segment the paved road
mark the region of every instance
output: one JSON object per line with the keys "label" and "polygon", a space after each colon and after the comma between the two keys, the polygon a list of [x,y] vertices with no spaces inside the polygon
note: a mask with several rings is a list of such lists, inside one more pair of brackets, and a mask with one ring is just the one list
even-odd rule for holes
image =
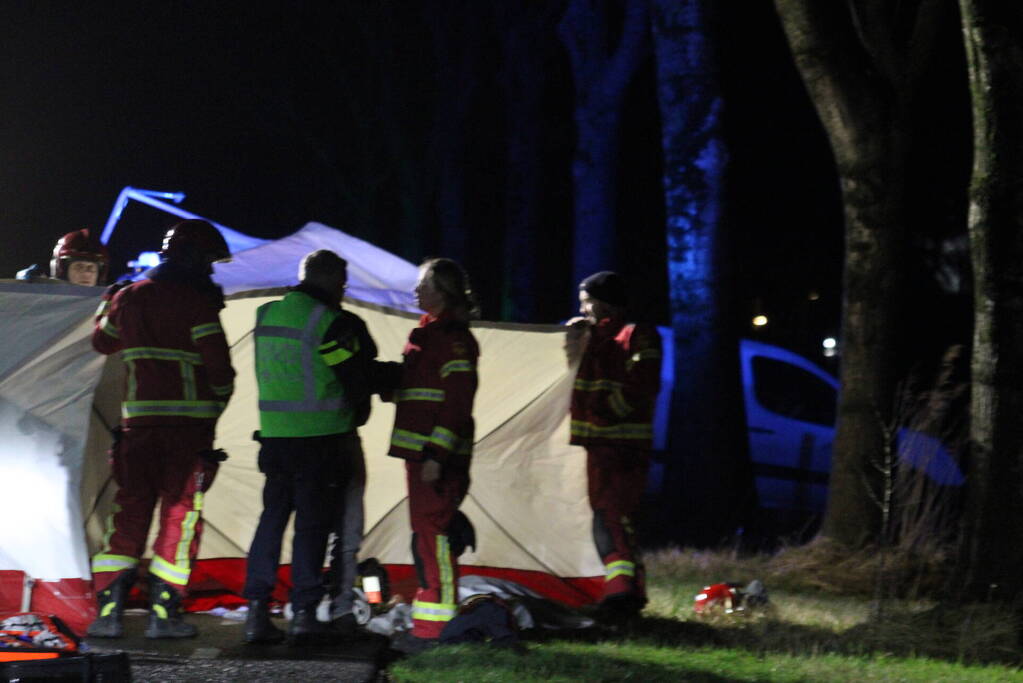
{"label": "paved road", "polygon": [[[386,639],[366,633],[349,640],[302,648],[285,645],[247,645],[242,642],[242,622],[205,614],[188,614],[185,619],[199,628],[201,634],[195,639],[151,640],[144,637],[146,618],[144,610],[129,610],[125,617],[126,636],[121,639],[88,639],[86,643],[92,652],[103,653],[119,651],[129,652],[132,662],[133,681],[201,681],[205,683],[228,681],[262,682],[311,681],[374,681],[387,652]],[[284,629],[287,622],[280,620],[276,624]]]}

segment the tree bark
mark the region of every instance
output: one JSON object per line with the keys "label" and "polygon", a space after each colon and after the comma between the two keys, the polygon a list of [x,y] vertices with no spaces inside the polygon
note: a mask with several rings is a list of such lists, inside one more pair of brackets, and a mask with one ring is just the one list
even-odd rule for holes
{"label": "tree bark", "polygon": [[558,27],[561,40],[569,54],[576,91],[576,149],[572,167],[574,190],[574,225],[573,276],[576,283],[596,270],[614,269],[616,245],[615,217],[617,202],[616,182],[622,100],[648,46],[647,0],[624,0],[624,19],[620,37],[616,42],[612,40],[610,3],[605,0],[571,0]]}
{"label": "tree bark", "polygon": [[728,329],[728,280],[723,277],[722,200],[726,153],[722,137],[721,98],[717,89],[718,73],[708,34],[707,0],[657,0],[653,3],[652,22],[662,134],[671,321],[674,333],[675,385],[672,407],[672,435],[660,510],[688,543],[711,545],[732,534],[741,523],[739,513],[749,505],[752,480],[741,483],[739,473],[746,456],[745,430],[739,425],[742,417],[736,331]]}
{"label": "tree bark", "polygon": [[775,0],[794,58],[831,143],[840,180],[845,220],[845,253],[841,345],[842,358],[837,431],[833,447],[829,499],[821,534],[854,548],[876,538],[880,531],[880,463],[885,446],[884,426],[890,424],[896,380],[894,330],[899,311],[900,248],[905,238],[906,203],[904,178],[908,168],[913,91],[930,51],[941,15],[936,9],[942,0],[925,0],[895,4],[874,0],[855,0],[845,3],[810,0]]}
{"label": "tree bark", "polygon": [[1023,592],[1023,434],[1019,426],[1023,410],[1023,192],[1023,9],[1016,3],[1005,3],[1000,0],[960,0],[971,88],[974,124],[974,165],[970,191],[969,230],[974,276],[975,310],[972,359],[970,459],[963,547],[964,584],[971,598],[1017,599]]}

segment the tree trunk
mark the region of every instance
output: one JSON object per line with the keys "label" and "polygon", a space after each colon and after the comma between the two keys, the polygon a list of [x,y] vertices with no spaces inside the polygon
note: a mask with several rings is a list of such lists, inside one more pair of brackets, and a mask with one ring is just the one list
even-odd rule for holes
{"label": "tree trunk", "polygon": [[572,165],[574,192],[574,214],[575,236],[573,246],[573,281],[578,282],[595,271],[617,269],[616,248],[617,173],[621,100],[609,102],[579,102],[575,114],[577,145]]}
{"label": "tree trunk", "polygon": [[1012,600],[1023,594],[1023,431],[1019,426],[1023,410],[1023,192],[1023,11],[1018,4],[997,0],[960,0],[972,95],[974,126],[974,166],[970,192],[969,229],[974,275],[975,309],[971,394],[970,463],[964,531],[964,583],[970,597]]}
{"label": "tree trunk", "polygon": [[849,546],[860,546],[880,535],[880,465],[884,451],[885,427],[891,424],[897,370],[893,334],[899,311],[900,248],[905,238],[905,174],[908,168],[913,90],[928,59],[942,13],[935,10],[942,0],[924,0],[895,4],[880,2],[819,2],[815,0],[774,0],[796,62],[831,144],[838,170],[844,206],[846,242],[841,342],[842,359],[837,432],[833,447],[829,499],[821,534]]}
{"label": "tree trunk", "polygon": [[841,385],[827,509],[822,529],[824,535],[856,548],[875,538],[881,530],[880,490],[882,485],[880,468],[885,447],[885,427],[891,423],[896,374],[894,333],[898,312],[900,245],[904,231],[904,196],[905,148],[896,118],[881,114],[868,126],[877,131],[892,131],[891,135],[880,134],[875,156],[858,155],[864,150],[843,150],[839,167],[845,218],[845,261],[843,283]]}
{"label": "tree trunk", "polygon": [[574,217],[573,278],[577,282],[595,271],[614,268],[616,247],[615,214],[617,203],[616,177],[622,100],[645,52],[648,36],[646,0],[624,0],[624,19],[620,39],[613,41],[609,15],[611,3],[604,0],[571,0],[559,25],[559,35],[570,57],[576,93],[577,144],[573,163]]}
{"label": "tree trunk", "polygon": [[752,480],[737,484],[738,473],[746,454],[745,430],[741,427],[741,395],[736,334],[727,328],[728,288],[722,274],[722,180],[726,159],[721,127],[721,100],[717,87],[717,68],[707,35],[706,0],[658,0],[653,3],[652,23],[656,61],[658,102],[661,114],[671,319],[675,342],[675,386],[672,407],[672,433],[661,510],[680,540],[701,545],[714,544],[740,527],[739,512],[748,506]]}

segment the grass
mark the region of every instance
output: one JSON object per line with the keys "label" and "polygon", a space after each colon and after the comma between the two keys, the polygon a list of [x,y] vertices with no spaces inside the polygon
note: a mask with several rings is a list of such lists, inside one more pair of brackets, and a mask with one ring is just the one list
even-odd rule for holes
{"label": "grass", "polygon": [[580,643],[562,641],[543,644],[531,644],[525,655],[479,646],[459,645],[428,652],[392,665],[390,675],[393,681],[427,681],[515,683],[538,681],[771,681],[790,682],[905,681],[933,682],[938,681],[1004,681],[1023,680],[1023,675],[999,666],[972,666],[917,658],[907,659],[883,655],[855,656],[828,654],[793,655],[777,653],[760,654],[733,648],[654,646],[631,642]]}
{"label": "grass", "polygon": [[[863,578],[876,570],[869,553],[857,558],[836,558],[833,548],[812,545],[775,554],[740,558],[724,552],[664,551],[647,555],[649,603],[641,620],[621,631],[528,633],[525,654],[484,646],[449,646],[395,662],[387,673],[395,681],[744,681],[1022,681],[1019,622],[1008,610],[990,605],[949,606],[928,595],[885,599],[883,612],[873,600],[871,582]],[[693,613],[693,596],[707,583],[730,581],[743,583],[759,577],[770,589],[771,607],[747,614],[698,616]]]}

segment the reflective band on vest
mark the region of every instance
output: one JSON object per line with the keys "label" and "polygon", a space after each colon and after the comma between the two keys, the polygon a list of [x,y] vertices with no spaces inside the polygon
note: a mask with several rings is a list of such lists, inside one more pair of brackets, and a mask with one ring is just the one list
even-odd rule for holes
{"label": "reflective band on vest", "polygon": [[610,391],[619,390],[624,386],[623,382],[605,379],[594,380],[576,379],[574,382],[574,389],[581,391]]}
{"label": "reflective band on vest", "polygon": [[421,388],[410,388],[395,391],[394,397],[396,402],[407,401],[420,401],[443,402],[445,397],[445,392],[443,389]]}
{"label": "reflective band on vest", "polygon": [[189,363],[193,365],[202,365],[202,356],[198,353],[175,349],[155,347],[133,347],[124,350],[122,356],[125,361],[146,360],[154,360],[175,361]]}
{"label": "reflective band on vest", "polygon": [[446,450],[451,451],[455,450],[460,440],[456,434],[449,430],[439,426],[435,426],[429,438],[430,442],[440,446]]}
{"label": "reflective band on vest", "polygon": [[175,416],[197,418],[218,418],[226,404],[218,401],[154,400],[150,401],[126,400],[122,404],[122,417],[126,419],[130,418],[150,416]]}
{"label": "reflective band on vest", "polygon": [[392,433],[391,444],[392,446],[418,452],[422,451],[425,444],[432,443],[447,451],[462,455],[472,455],[472,442],[467,439],[463,439],[445,428],[437,426],[429,436],[401,429],[395,428]]}
{"label": "reflective band on vest", "polygon": [[392,433],[391,445],[415,451],[421,451],[424,445],[428,440],[427,436],[406,430],[395,428]]}
{"label": "reflective band on vest", "polygon": [[579,437],[590,438],[594,437],[608,439],[652,439],[653,434],[652,425],[648,423],[621,424],[606,426],[600,426],[579,420],[571,420],[571,435]]}
{"label": "reflective band on vest", "polygon": [[473,368],[471,361],[463,359],[449,361],[442,366],[439,371],[441,378],[445,378],[450,374],[456,372],[471,372]]}
{"label": "reflective band on vest", "polygon": [[290,292],[283,299],[260,306],[257,312],[257,323],[254,331],[256,346],[256,371],[259,390],[260,432],[265,437],[303,437],[344,433],[354,428],[354,415],[344,398],[343,388],[320,351],[323,336],[340,313],[329,309],[314,298],[301,292]]}
{"label": "reflective band on vest", "polygon": [[104,316],[100,325],[100,328],[102,332],[116,339],[119,339],[119,334],[117,329],[110,321],[108,317]]}
{"label": "reflective band on vest", "polygon": [[196,327],[191,328],[191,334],[193,342],[195,342],[204,337],[215,334],[224,334],[221,324],[218,322],[212,322],[194,326]]}
{"label": "reflective band on vest", "polygon": [[620,391],[616,389],[617,390],[612,391],[608,399],[608,402],[611,408],[618,417],[625,417],[632,409],[630,405],[629,405]]}

